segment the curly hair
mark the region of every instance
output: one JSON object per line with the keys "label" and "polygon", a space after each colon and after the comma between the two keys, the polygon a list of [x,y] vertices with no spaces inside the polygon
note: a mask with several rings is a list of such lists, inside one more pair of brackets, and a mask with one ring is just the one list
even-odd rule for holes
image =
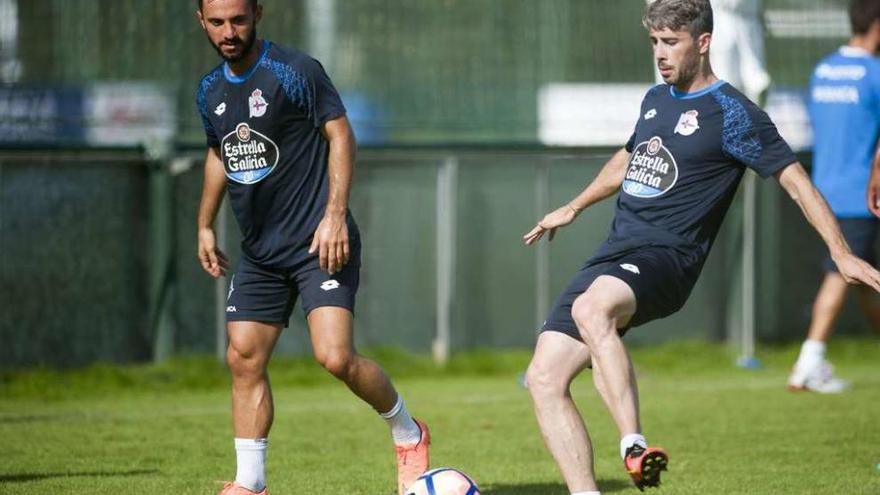
{"label": "curly hair", "polygon": [[674,31],[683,30],[688,30],[695,39],[704,33],[712,33],[714,24],[712,7],[709,0],[655,0],[647,5],[643,19],[643,24],[646,29],[653,30],[670,29]]}

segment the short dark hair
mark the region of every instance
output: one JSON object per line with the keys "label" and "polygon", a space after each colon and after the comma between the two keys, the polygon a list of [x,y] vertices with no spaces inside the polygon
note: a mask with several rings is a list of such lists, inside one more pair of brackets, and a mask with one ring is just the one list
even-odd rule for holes
{"label": "short dark hair", "polygon": [[852,31],[854,35],[861,35],[867,33],[875,21],[880,20],[880,3],[876,0],[852,0],[850,7],[849,12]]}
{"label": "short dark hair", "polygon": [[662,30],[667,28],[675,31],[688,30],[695,39],[704,33],[712,33],[714,25],[712,8],[709,0],[654,0],[647,5],[643,19],[643,24],[646,29]]}
{"label": "short dark hair", "polygon": [[[257,0],[248,0],[253,11],[254,10],[255,10],[257,6]],[[197,0],[198,9],[201,11],[203,6],[204,0]]]}

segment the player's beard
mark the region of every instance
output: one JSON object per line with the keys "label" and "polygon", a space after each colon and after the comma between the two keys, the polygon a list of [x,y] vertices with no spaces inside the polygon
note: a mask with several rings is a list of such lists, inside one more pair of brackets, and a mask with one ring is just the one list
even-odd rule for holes
{"label": "player's beard", "polygon": [[683,59],[679,65],[677,73],[674,71],[672,75],[672,80],[668,81],[667,83],[674,86],[681,87],[689,86],[691,82],[695,79],[700,69],[700,58],[698,53],[696,56],[690,59]]}
{"label": "player's beard", "polygon": [[[255,25],[251,30],[249,35],[246,39],[236,38],[232,41],[237,45],[241,46],[241,50],[232,55],[226,55],[219,44],[211,43],[221,58],[230,63],[236,63],[244,59],[250,53],[254,46],[257,36],[257,30]],[[223,40],[223,43],[230,41],[228,40]]]}

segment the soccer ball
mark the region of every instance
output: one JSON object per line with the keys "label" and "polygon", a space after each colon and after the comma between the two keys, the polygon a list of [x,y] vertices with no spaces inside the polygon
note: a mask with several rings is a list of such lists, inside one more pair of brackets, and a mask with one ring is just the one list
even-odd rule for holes
{"label": "soccer ball", "polygon": [[423,473],[407,490],[405,495],[481,495],[476,484],[472,479],[462,472],[452,468],[436,468]]}

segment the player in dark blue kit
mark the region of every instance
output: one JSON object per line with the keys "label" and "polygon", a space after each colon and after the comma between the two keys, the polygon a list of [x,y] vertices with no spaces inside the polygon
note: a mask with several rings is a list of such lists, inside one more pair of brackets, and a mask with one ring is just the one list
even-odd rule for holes
{"label": "player in dark blue kit", "polygon": [[199,84],[197,102],[204,125],[208,145],[203,192],[198,216],[200,260],[204,269],[214,277],[224,276],[229,262],[216,245],[213,223],[223,195],[226,191],[243,236],[241,257],[230,280],[226,312],[229,342],[227,357],[233,380],[233,416],[237,465],[236,481],[224,484],[221,495],[267,494],[265,474],[267,439],[275,411],[266,366],[282,329],[286,326],[297,296],[301,298],[316,359],[389,422],[397,453],[399,494],[428,468],[430,435],[425,424],[412,418],[386,375],[377,364],[358,355],[352,343],[352,320],[360,266],[360,241],[357,227],[347,207],[356,144],[342,101],[320,64],[304,53],[256,38],[256,26],[263,12],[256,0],[199,0],[198,18],[210,41],[225,62],[206,75]]}
{"label": "player in dark blue kit", "polygon": [[774,176],[800,207],[826,243],[841,275],[850,283],[862,282],[880,291],[880,273],[851,253],[829,208],[765,113],[730,85],[714,76],[709,61],[713,22],[709,0],[657,0],[647,6],[644,23],[649,32],[658,68],[666,83],[652,88],[644,98],[636,127],[625,148],[617,152],[584,191],[566,205],[545,216],[524,238],[528,245],[572,222],[582,210],[619,192],[610,235],[561,294],[544,325],[526,376],[543,436],[572,494],[582,495],[599,493],[592,467],[592,453],[587,431],[569,392],[570,382],[583,370],[592,366],[594,382],[620,432],[623,462],[637,487],[657,486],[669,456],[660,448],[649,448],[641,431],[636,380],[621,335],[628,329],[674,313],[683,306],[696,281],[745,170],[750,167],[763,177]]}

